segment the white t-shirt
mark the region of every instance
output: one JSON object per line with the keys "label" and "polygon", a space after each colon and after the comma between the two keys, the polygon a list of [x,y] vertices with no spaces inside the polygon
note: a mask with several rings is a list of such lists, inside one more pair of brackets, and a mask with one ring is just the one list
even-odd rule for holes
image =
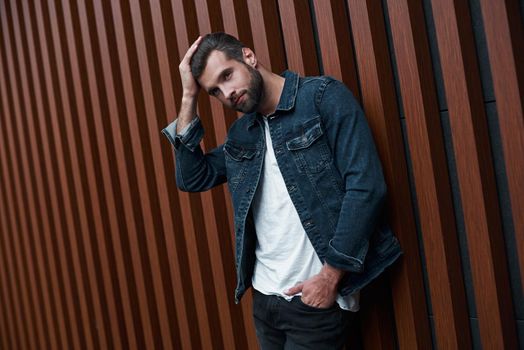
{"label": "white t-shirt", "polygon": [[[301,223],[300,219],[287,190],[285,183],[277,163],[269,131],[268,120],[264,116],[266,147],[263,169],[253,203],[253,209],[254,219],[257,236],[256,259],[252,281],[253,288],[266,295],[278,295],[283,297],[287,300],[291,300],[293,296],[287,296],[284,291],[309,278],[319,273],[323,265],[315,251]],[[359,311],[359,292],[343,297],[338,295],[337,302],[342,309],[353,311]]]}

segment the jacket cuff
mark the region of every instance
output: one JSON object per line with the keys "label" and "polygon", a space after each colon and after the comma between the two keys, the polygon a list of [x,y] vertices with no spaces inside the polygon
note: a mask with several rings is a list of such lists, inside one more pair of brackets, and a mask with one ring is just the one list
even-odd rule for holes
{"label": "jacket cuff", "polygon": [[168,139],[171,144],[178,150],[181,144],[183,145],[191,151],[194,151],[200,142],[203,136],[203,129],[200,122],[200,119],[197,115],[189,124],[182,129],[180,133],[176,133],[178,119],[175,120],[162,130],[162,132]]}
{"label": "jacket cuff", "polygon": [[358,273],[362,272],[364,268],[364,259],[366,255],[369,246],[368,242],[362,247],[357,257],[349,255],[335,248],[333,244],[333,239],[331,239],[328,244],[328,248],[327,253],[325,259],[328,264],[332,266],[346,271]]}

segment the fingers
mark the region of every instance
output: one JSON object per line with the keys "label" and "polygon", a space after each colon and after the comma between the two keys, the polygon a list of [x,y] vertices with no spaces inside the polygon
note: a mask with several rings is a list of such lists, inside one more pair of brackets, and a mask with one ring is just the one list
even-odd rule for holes
{"label": "fingers", "polygon": [[305,283],[300,283],[289,289],[285,291],[284,290],[284,294],[289,295],[289,296],[294,295],[302,291],[304,284]]}
{"label": "fingers", "polygon": [[195,41],[189,48],[184,57],[182,61],[182,63],[187,64],[189,64],[190,61],[192,56],[195,52],[197,49],[199,44],[202,39],[202,36],[199,36]]}

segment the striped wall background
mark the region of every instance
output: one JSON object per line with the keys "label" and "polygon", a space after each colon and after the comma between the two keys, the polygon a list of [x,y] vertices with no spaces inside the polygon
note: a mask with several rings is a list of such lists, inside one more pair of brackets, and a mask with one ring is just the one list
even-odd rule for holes
{"label": "striped wall background", "polygon": [[[249,295],[237,306],[232,299],[235,284],[232,211],[225,186],[200,194],[181,193],[175,188],[173,150],[159,131],[174,119],[182,94],[178,72],[179,61],[198,34],[224,30],[241,38],[274,73],[290,69],[305,75],[329,74],[343,80],[362,102],[379,149],[389,187],[390,220],[406,254],[386,275],[364,291],[359,321],[347,341],[351,349],[524,349],[524,30],[524,0],[155,0],[0,0],[0,349],[257,349]],[[236,114],[223,108],[218,102],[202,95],[198,106],[206,131],[203,145],[207,150],[221,143]]]}

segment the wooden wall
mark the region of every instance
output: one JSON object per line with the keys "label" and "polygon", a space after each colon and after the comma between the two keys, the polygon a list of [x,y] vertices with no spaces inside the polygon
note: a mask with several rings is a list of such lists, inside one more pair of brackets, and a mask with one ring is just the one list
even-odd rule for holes
{"label": "wooden wall", "polygon": [[[362,102],[378,146],[388,183],[390,220],[406,254],[385,276],[364,291],[359,322],[347,342],[354,349],[404,349],[512,349],[524,347],[524,118],[524,62],[523,1],[511,0],[197,0],[38,0],[0,0],[0,349],[256,349],[257,345],[252,321],[250,294],[237,306],[232,299],[235,284],[232,211],[225,186],[200,194],[186,194],[175,189],[173,149],[159,131],[175,117],[182,93],[178,73],[178,62],[197,35],[213,31],[229,31],[255,50],[261,62],[277,73],[289,68],[305,75],[329,74],[344,81]],[[202,95],[198,106],[206,131],[203,146],[208,149],[221,143],[236,114],[223,108],[218,102]]]}

